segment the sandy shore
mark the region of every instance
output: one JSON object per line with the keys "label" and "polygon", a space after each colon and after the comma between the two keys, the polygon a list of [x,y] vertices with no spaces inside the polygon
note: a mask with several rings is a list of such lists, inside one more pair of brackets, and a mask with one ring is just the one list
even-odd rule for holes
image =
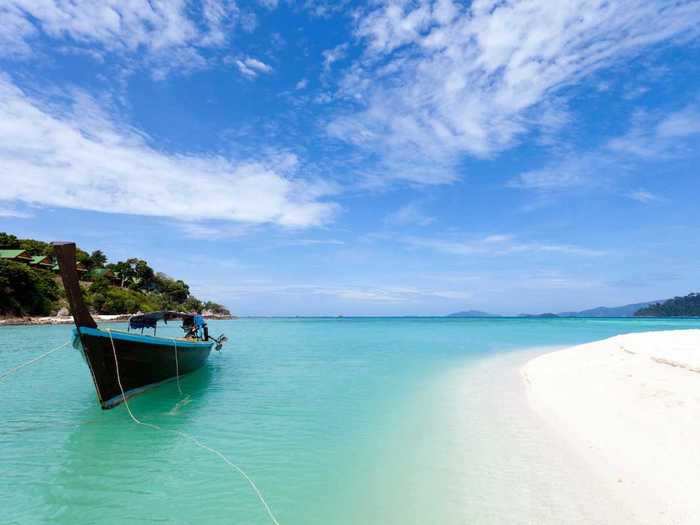
{"label": "sandy shore", "polygon": [[528,389],[530,404],[554,432],[558,433],[586,463],[623,506],[628,507],[639,523],[660,524],[688,524],[700,522],[700,329],[628,334],[543,355],[528,362],[522,370]]}

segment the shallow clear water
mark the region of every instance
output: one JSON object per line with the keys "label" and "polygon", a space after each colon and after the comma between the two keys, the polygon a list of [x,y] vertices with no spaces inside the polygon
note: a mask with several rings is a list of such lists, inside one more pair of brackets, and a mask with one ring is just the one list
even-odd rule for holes
{"label": "shallow clear water", "polygon": [[[586,319],[247,319],[210,323],[212,333],[226,332],[230,340],[223,352],[213,354],[205,368],[182,379],[183,398],[172,382],[134,398],[129,405],[139,419],[190,434],[227,455],[254,478],[282,524],[536,523],[609,522],[620,510],[579,473],[582,468],[549,438],[529,412],[517,368],[545,347],[571,345],[627,332],[700,327],[698,320]],[[261,524],[270,522],[254,494],[241,476],[213,455],[174,434],[134,425],[123,407],[103,412],[97,405],[88,370],[78,352],[68,347],[0,382],[0,523],[214,523]],[[70,339],[70,327],[0,327],[0,373]]]}

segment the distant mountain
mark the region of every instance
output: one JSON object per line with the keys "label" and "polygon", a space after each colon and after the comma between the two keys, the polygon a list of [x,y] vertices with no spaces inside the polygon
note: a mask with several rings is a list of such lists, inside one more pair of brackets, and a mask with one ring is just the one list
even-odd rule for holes
{"label": "distant mountain", "polygon": [[[637,311],[660,303],[664,303],[665,300],[647,302],[630,304],[614,307],[598,307],[580,311],[560,312],[562,313],[519,314],[518,317],[540,318],[575,317],[633,317]],[[446,317],[502,317],[497,314],[492,314],[477,310],[468,310],[450,314]],[[652,311],[647,311],[642,315],[651,315]]]}
{"label": "distant mountain", "polygon": [[466,311],[462,311],[454,313],[447,315],[447,317],[499,317],[499,315],[476,310],[470,310]]}
{"label": "distant mountain", "polygon": [[563,312],[558,314],[559,317],[633,317],[636,311],[646,307],[664,301],[648,301],[650,302],[637,303],[614,307],[598,307],[586,310],[575,312]]}

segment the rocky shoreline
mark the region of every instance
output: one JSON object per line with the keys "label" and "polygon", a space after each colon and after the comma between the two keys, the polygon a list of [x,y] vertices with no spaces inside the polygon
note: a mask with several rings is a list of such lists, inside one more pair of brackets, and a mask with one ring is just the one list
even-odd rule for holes
{"label": "rocky shoreline", "polygon": [[[73,324],[73,317],[66,315],[51,316],[39,317],[34,316],[24,317],[12,317],[0,318],[0,326],[35,326],[52,325]],[[105,323],[124,322],[128,320],[131,314],[126,314],[104,315],[95,314],[93,317],[97,323]],[[209,320],[229,320],[238,318],[236,316],[230,315],[205,314],[203,317]]]}

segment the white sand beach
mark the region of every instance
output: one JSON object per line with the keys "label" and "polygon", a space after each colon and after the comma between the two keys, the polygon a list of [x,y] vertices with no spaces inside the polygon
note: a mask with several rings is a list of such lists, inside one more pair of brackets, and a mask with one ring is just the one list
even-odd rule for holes
{"label": "white sand beach", "polygon": [[700,522],[700,329],[627,334],[542,355],[528,362],[522,370],[527,386],[531,406],[544,420],[590,467],[592,472],[623,506],[628,508],[639,523],[660,524],[688,524]]}

